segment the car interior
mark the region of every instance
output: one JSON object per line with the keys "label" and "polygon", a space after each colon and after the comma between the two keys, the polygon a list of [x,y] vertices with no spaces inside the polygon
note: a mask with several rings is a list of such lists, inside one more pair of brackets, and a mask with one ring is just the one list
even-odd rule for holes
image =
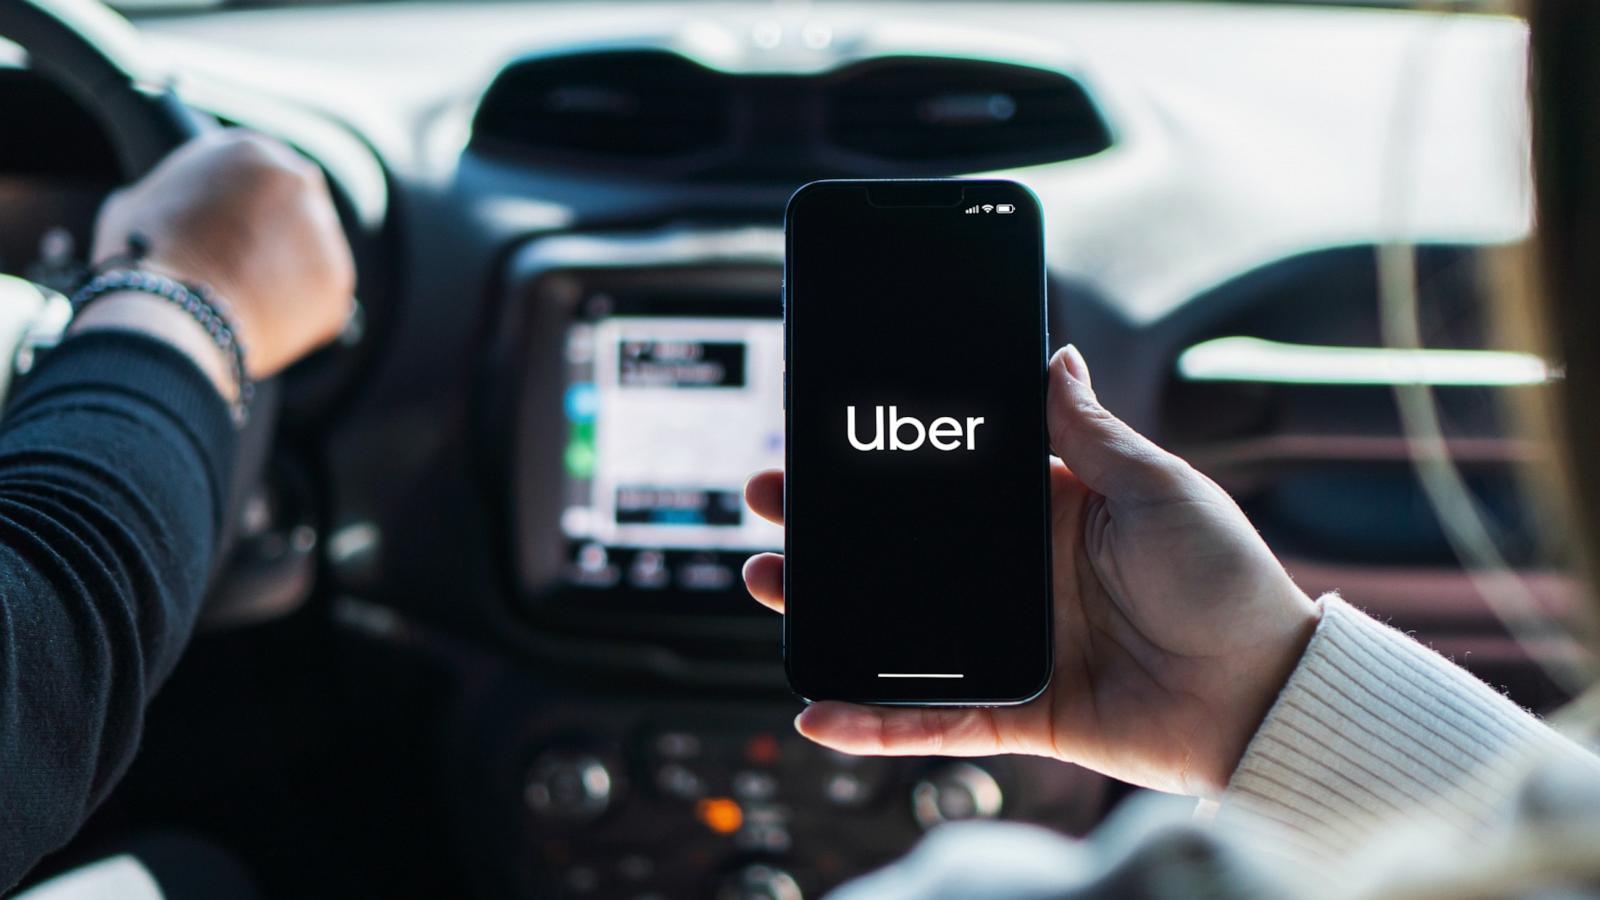
{"label": "car interior", "polygon": [[[1532,513],[1521,466],[1539,451],[1515,435],[1507,403],[1527,381],[1517,355],[1496,350],[1485,295],[1494,260],[1530,229],[1524,23],[1491,11],[1415,11],[1390,3],[492,0],[488,2],[0,2],[0,286],[6,375],[25,372],[85,266],[96,208],[183,139],[215,127],[248,127],[285,141],[325,171],[358,263],[358,310],[338,340],[265,386],[276,412],[253,425],[234,507],[234,538],[187,656],[153,703],[138,759],[108,802],[23,887],[143,847],[149,868],[179,880],[223,858],[260,897],[698,897],[800,900],[892,861],[942,821],[1003,817],[1083,836],[1135,789],[1043,758],[855,758],[808,744],[790,726],[802,703],[785,687],[777,616],[749,599],[738,575],[744,557],[781,546],[781,531],[743,508],[744,479],[783,462],[781,289],[785,200],[811,179],[993,175],[1023,182],[1046,209],[1050,335],[1082,348],[1106,406],[1230,490],[1308,594],[1331,590],[1420,638],[1536,711],[1566,697],[1547,670],[1560,645],[1535,640],[1571,601],[1574,584]],[[1522,624],[1496,615],[1420,484],[1393,387],[1409,377],[1432,385],[1445,439],[1506,563],[1533,601]],[[1393,349],[1378,298],[1382,247],[1415,245],[1422,350]],[[742,370],[715,392],[641,377],[634,365],[690,348]],[[936,347],[929,364],[959,364],[960,347]]]}

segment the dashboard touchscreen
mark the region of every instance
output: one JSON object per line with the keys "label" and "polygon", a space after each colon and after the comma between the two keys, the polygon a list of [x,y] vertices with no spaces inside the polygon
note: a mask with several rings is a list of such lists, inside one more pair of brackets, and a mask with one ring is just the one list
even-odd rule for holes
{"label": "dashboard touchscreen", "polygon": [[756,470],[783,466],[782,327],[775,319],[616,314],[572,324],[566,346],[568,378],[564,398],[567,438],[563,453],[566,487],[561,529],[573,544],[573,580],[593,586],[727,588],[738,566],[733,556],[782,546],[782,529],[752,515],[742,503],[743,484]]}

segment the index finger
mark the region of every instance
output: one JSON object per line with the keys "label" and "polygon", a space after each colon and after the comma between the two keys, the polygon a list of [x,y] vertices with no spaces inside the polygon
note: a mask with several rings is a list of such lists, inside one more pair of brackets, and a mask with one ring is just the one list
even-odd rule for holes
{"label": "index finger", "polygon": [[888,756],[986,756],[1003,753],[1057,754],[1050,737],[1048,699],[1013,707],[985,708],[887,708],[833,701],[819,701],[802,710],[794,726],[806,738],[840,752],[853,755]]}
{"label": "index finger", "polygon": [[780,470],[766,470],[755,475],[745,485],[745,498],[750,509],[763,518],[779,525],[784,525],[783,497],[784,493],[784,473]]}

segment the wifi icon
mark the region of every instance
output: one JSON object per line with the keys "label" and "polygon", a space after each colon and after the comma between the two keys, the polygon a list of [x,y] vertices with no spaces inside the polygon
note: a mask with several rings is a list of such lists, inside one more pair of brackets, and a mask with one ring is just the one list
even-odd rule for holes
{"label": "wifi icon", "polygon": [[984,213],[991,213],[994,208],[994,204],[983,204],[982,207]]}

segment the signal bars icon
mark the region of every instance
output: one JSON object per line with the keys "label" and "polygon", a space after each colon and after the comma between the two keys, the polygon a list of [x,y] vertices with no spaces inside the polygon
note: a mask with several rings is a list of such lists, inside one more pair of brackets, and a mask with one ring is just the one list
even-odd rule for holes
{"label": "signal bars icon", "polygon": [[[995,204],[982,204],[969,207],[964,210],[964,214],[992,213],[996,208]],[[1008,208],[1001,211],[1010,211]]]}
{"label": "signal bars icon", "polygon": [[980,212],[980,206],[974,205],[964,210],[965,214],[976,214]]}

